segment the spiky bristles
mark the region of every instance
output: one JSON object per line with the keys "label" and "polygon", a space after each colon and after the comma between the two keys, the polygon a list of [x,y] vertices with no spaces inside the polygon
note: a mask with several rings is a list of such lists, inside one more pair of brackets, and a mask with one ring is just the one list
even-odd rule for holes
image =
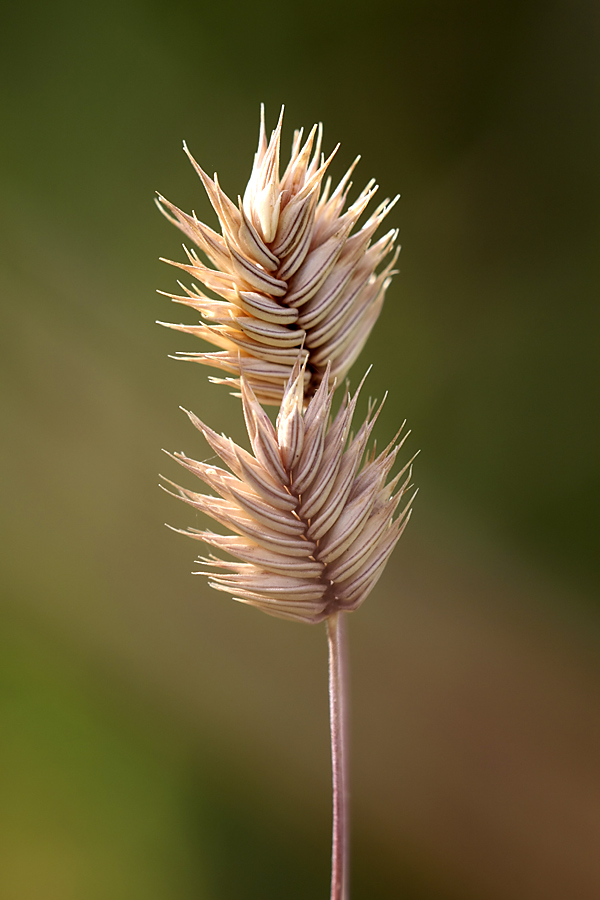
{"label": "spiky bristles", "polygon": [[329,379],[343,378],[362,349],[379,314],[398,251],[380,273],[375,270],[393,250],[398,231],[392,230],[372,244],[375,232],[398,198],[383,201],[356,233],[351,233],[378,187],[371,180],[356,200],[344,211],[355,161],[332,194],[330,177],[322,183],[337,147],[326,160],[321,153],[322,128],[315,125],[303,145],[302,130],[295,132],[290,161],[282,177],[278,174],[282,116],[268,143],[262,110],[258,148],[244,197],[235,205],[221,189],[216,173],[212,181],[184,147],[219,218],[221,236],[159,195],[158,208],[200,249],[211,265],[205,266],[194,249],[185,248],[188,263],[165,261],[186,271],[219,299],[205,295],[195,284],[189,289],[182,285],[183,295],[167,294],[175,301],[194,308],[205,320],[198,325],[160,323],[199,337],[221,349],[215,352],[181,353],[176,357],[220,368],[231,376],[214,380],[240,387],[241,364],[246,381],[262,404],[278,404],[300,349],[304,362],[305,394],[308,398],[317,390],[330,360]]}
{"label": "spiky bristles", "polygon": [[385,483],[405,437],[396,445],[395,440],[380,453],[364,454],[378,413],[370,403],[366,419],[354,436],[350,431],[358,395],[346,395],[334,420],[329,421],[333,390],[328,387],[330,367],[305,411],[303,407],[306,356],[297,358],[285,390],[275,428],[272,424],[243,373],[240,382],[246,424],[253,455],[226,437],[218,435],[189,411],[188,416],[230,471],[174,453],[173,457],[220,496],[203,495],[169,482],[176,491],[174,495],[232,530],[235,534],[220,534],[193,528],[181,532],[235,556],[240,562],[228,561],[212,556],[198,560],[213,571],[197,573],[208,575],[211,586],[278,617],[313,623],[320,622],[336,611],[356,609],[374,587],[410,516],[412,496],[396,519],[393,515],[409,486],[411,463],[407,463],[399,474]]}

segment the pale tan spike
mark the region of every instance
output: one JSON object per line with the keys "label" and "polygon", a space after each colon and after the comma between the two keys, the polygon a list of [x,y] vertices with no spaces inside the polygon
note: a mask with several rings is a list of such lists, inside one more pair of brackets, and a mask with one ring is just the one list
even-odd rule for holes
{"label": "pale tan spike", "polygon": [[281,460],[277,438],[277,434],[270,421],[260,406],[249,384],[244,377],[240,382],[244,416],[247,430],[255,457],[265,470],[272,473],[286,486],[289,482],[289,478]]}
{"label": "pale tan spike", "polygon": [[226,586],[230,591],[234,588],[244,588],[249,592],[254,592],[255,596],[260,594],[273,599],[293,599],[297,601],[315,601],[321,599],[326,590],[326,586],[324,584],[283,575],[276,575],[272,573],[266,573],[254,576],[234,574],[217,574],[211,573],[211,577],[217,579],[220,584]]}
{"label": "pale tan spike", "polygon": [[[269,388],[277,390],[277,395],[281,398],[284,386],[287,381],[291,368],[292,363],[288,365],[264,361],[253,356],[242,354],[245,370],[256,394],[259,388]],[[211,353],[191,353],[180,352],[173,358],[213,366],[231,374],[240,375],[239,351],[229,352],[225,350]],[[309,381],[310,375],[305,374],[305,381]]]}
{"label": "pale tan spike", "polygon": [[[328,169],[338,148],[325,157],[321,152],[322,126],[314,126],[303,143],[302,132],[295,132],[290,159],[282,176],[278,175],[283,111],[268,140],[263,109],[252,173],[238,208],[221,189],[217,176],[209,178],[184,144],[185,150],[204,186],[221,226],[221,236],[160,196],[158,202],[166,216],[205,254],[211,265],[207,266],[191,251],[185,264],[169,261],[196,279],[204,288],[241,309],[249,321],[224,318],[232,312],[210,305],[177,300],[205,315],[207,330],[201,327],[186,331],[217,346],[217,351],[195,355],[187,353],[178,357],[227,370],[235,379],[217,379],[217,383],[234,384],[238,371],[221,354],[241,352],[266,365],[292,367],[294,361],[277,354],[283,346],[295,347],[302,338],[262,327],[268,322],[290,332],[306,330],[308,398],[319,387],[327,360],[332,359],[331,378],[344,376],[362,348],[379,313],[392,269],[378,283],[383,293],[375,295],[371,283],[378,278],[377,269],[397,239],[396,229],[374,242],[375,233],[398,199],[382,201],[359,229],[358,224],[377,187],[372,179],[353,201],[347,206],[352,174],[358,162],[358,156],[332,191]],[[279,403],[283,395],[285,377],[277,378],[273,369],[260,381],[249,368],[248,374],[262,402]],[[358,320],[355,307],[364,313]],[[264,346],[270,346],[277,352],[269,353]]]}
{"label": "pale tan spike", "polygon": [[303,147],[300,149],[300,143],[302,136],[302,132],[296,132],[291,154],[290,161],[281,180],[281,189],[288,191],[292,195],[297,192],[299,188],[304,186],[307,171],[315,135],[318,127],[315,123]]}
{"label": "pale tan spike", "polygon": [[[346,285],[347,289],[339,292],[328,304],[326,314],[319,314],[317,323],[312,322],[314,327],[307,329],[306,347],[312,352],[312,358],[317,366],[322,364],[323,360],[332,361],[335,357],[327,351],[336,347],[334,340],[339,336],[342,340],[346,324],[354,314],[360,302],[368,306],[374,292],[372,290],[366,291],[368,276],[358,277],[354,274],[352,278]],[[317,354],[316,349],[326,344],[326,349],[323,353]]]}
{"label": "pale tan spike", "polygon": [[334,391],[328,392],[328,378],[325,376],[304,416],[305,435],[302,453],[292,473],[294,491],[300,496],[307,490],[318,473],[324,450],[326,430]]}
{"label": "pale tan spike", "polygon": [[250,487],[261,497],[275,508],[290,511],[295,511],[297,504],[296,500],[291,493],[287,491],[285,485],[278,485],[274,477],[268,476],[265,469],[260,470],[248,464],[244,457],[238,457],[238,464],[242,479]]}
{"label": "pale tan spike", "polygon": [[305,525],[288,511],[272,507],[253,492],[248,491],[245,493],[232,486],[229,492],[237,504],[257,521],[271,528],[275,528],[285,534],[299,535],[305,533]]}
{"label": "pale tan spike", "polygon": [[191,265],[165,259],[161,258],[162,261],[181,269],[196,278],[210,290],[212,290],[226,299],[229,299],[236,296],[236,292],[248,289],[248,285],[236,275],[208,268],[199,264]]}
{"label": "pale tan spike", "polygon": [[338,231],[341,226],[346,226],[349,230],[355,225],[366,208],[378,188],[376,185],[369,190],[365,189],[353,204],[342,214],[334,216],[332,215],[328,223],[324,214],[319,221],[319,227],[315,235],[316,239],[319,243],[323,242]]}
{"label": "pale tan spike", "polygon": [[[316,198],[319,188],[315,186],[311,195],[305,199],[299,199],[295,197],[286,205],[280,217],[277,239],[272,248],[274,253],[282,259],[288,255],[293,247],[303,236],[305,231],[310,225],[310,220],[316,208]],[[311,240],[314,233],[311,228]]]}
{"label": "pale tan spike", "polygon": [[257,320],[286,325],[293,325],[298,319],[298,310],[282,306],[266,295],[255,292],[243,291],[238,293],[236,303],[246,312],[254,316]]}
{"label": "pale tan spike", "polygon": [[[333,205],[337,203],[347,190],[350,179],[353,172],[362,157],[358,154],[340,181],[330,197],[324,197],[323,200],[322,205],[330,204]],[[367,187],[374,183],[374,179],[372,179]]]}
{"label": "pale tan spike", "polygon": [[[224,238],[199,221],[195,215],[188,215],[159,195],[157,202],[159,208],[170,222],[175,225],[195,243],[215,266],[222,267],[228,264],[229,256]],[[167,214],[168,209],[172,215]],[[196,256],[195,261],[198,261]]]}
{"label": "pale tan spike", "polygon": [[185,152],[202,182],[210,202],[218,217],[223,228],[235,233],[240,223],[239,212],[233,203],[221,190],[218,184],[216,174],[214,183],[199,165],[190,152],[185,141],[183,147]]}
{"label": "pale tan spike", "polygon": [[239,357],[241,396],[253,456],[225,436],[217,434],[190,412],[189,418],[232,472],[176,454],[177,461],[215,490],[218,496],[199,494],[167,480],[172,494],[235,532],[228,535],[195,528],[180,531],[234,556],[240,562],[229,562],[213,556],[203,561],[210,567],[230,574],[209,573],[211,585],[269,613],[310,623],[320,621],[335,611],[354,608],[366,597],[408,521],[413,495],[397,518],[393,516],[410,483],[410,463],[393,480],[385,482],[401,445],[391,442],[380,454],[370,453],[361,466],[367,444],[381,407],[369,400],[367,417],[352,438],[349,431],[364,378],[354,396],[346,395],[332,423],[328,422],[333,392],[328,386],[329,366],[313,398],[304,406],[305,355],[297,354],[285,387],[277,427],[273,426],[259,403],[257,393],[246,378],[244,358]]}
{"label": "pale tan spike", "polygon": [[291,288],[286,296],[286,305],[298,307],[306,303],[317,291],[321,286],[342,252],[349,227],[346,226],[313,251],[310,255],[307,264],[292,278]]}
{"label": "pale tan spike", "polygon": [[338,558],[360,534],[370,515],[376,500],[376,495],[374,491],[365,490],[359,495],[348,499],[342,512],[327,534],[320,539],[317,558],[325,564],[329,564]]}
{"label": "pale tan spike", "polygon": [[339,263],[329,274],[319,289],[307,303],[299,309],[298,325],[306,330],[316,328],[328,315],[330,310],[344,301],[346,294],[346,289],[354,275],[357,264],[352,262],[343,264]]}
{"label": "pale tan spike", "polygon": [[343,581],[349,578],[360,569],[365,561],[376,548],[382,535],[389,527],[390,520],[397,507],[400,497],[390,500],[386,506],[381,508],[370,517],[365,526],[348,547],[333,564],[328,565],[328,576],[333,580]]}
{"label": "pale tan spike", "polygon": [[237,477],[217,466],[211,465],[191,459],[182,454],[172,454],[168,453],[168,455],[182,466],[202,480],[206,484],[218,493],[225,499],[231,499],[231,492],[238,484],[243,492],[245,486]]}
{"label": "pale tan spike", "polygon": [[233,318],[239,328],[247,335],[260,343],[270,346],[287,348],[298,347],[304,343],[306,335],[303,329],[289,330],[282,324],[267,322],[254,318],[234,315]]}
{"label": "pale tan spike", "polygon": [[[323,135],[323,127],[322,123],[319,123],[317,129],[317,138],[315,144],[313,156],[308,168],[306,175],[307,180],[312,177],[313,173],[315,173],[319,165],[320,161],[322,166],[324,163],[324,159],[321,151]],[[340,145],[338,144],[334,151],[335,154]]]}
{"label": "pale tan spike", "polygon": [[241,198],[238,198],[240,212],[242,219],[240,227],[237,234],[237,242],[242,252],[245,252],[248,257],[270,272],[275,272],[279,266],[279,261],[275,255],[271,252],[263,241],[245,212],[242,203]]}
{"label": "pale tan spike", "polygon": [[379,312],[379,306],[383,303],[382,286],[376,282],[368,285],[357,303],[356,302],[344,324],[344,328],[339,330],[332,339],[310,353],[315,366],[323,365],[329,360],[335,368],[337,361],[356,338],[363,346]]}
{"label": "pale tan spike", "polygon": [[341,463],[346,440],[350,417],[346,408],[343,416],[337,418],[325,439],[325,444],[318,473],[312,482],[302,495],[302,503],[299,511],[301,516],[307,521],[315,516],[326,502],[334,486]]}
{"label": "pale tan spike", "polygon": [[220,458],[231,470],[237,477],[243,480],[240,459],[237,451],[242,450],[230,439],[216,433],[192,412],[182,408],[194,426],[198,429],[214,451]]}
{"label": "pale tan spike", "polygon": [[287,291],[287,285],[285,281],[272,275],[255,264],[236,249],[234,245],[226,239],[227,245],[232,258],[232,265],[235,273],[246,282],[246,289],[261,291],[273,297],[283,297]]}
{"label": "pale tan spike", "polygon": [[255,164],[259,165],[267,151],[267,143],[265,121],[265,110],[264,103],[261,103],[260,108],[260,122],[258,144],[257,150],[255,156],[257,163]]}
{"label": "pale tan spike", "polygon": [[307,214],[302,216],[298,229],[294,230],[294,234],[286,250],[282,255],[284,261],[278,273],[279,277],[289,282],[293,275],[300,269],[307,257],[314,239],[313,226],[316,207],[315,196],[307,202]]}
{"label": "pale tan spike", "polygon": [[344,581],[339,581],[338,593],[342,606],[346,603],[352,603],[361,594],[364,587],[378,570],[380,566],[385,565],[401,534],[400,528],[397,521],[389,527],[376,547],[353,575]]}
{"label": "pale tan spike", "polygon": [[319,167],[314,170],[306,179],[301,189],[297,194],[295,199],[302,200],[308,197],[316,186],[320,185],[325,174],[331,163],[339,150],[340,144],[338,143],[330,154],[326,159],[321,160]]}
{"label": "pale tan spike", "polygon": [[300,128],[295,130],[293,136],[289,163],[281,179],[281,183],[282,189],[287,189],[285,183],[289,173],[292,168],[299,153],[305,128]]}
{"label": "pale tan spike", "polygon": [[185,534],[209,544],[243,560],[251,562],[260,568],[278,574],[291,574],[298,577],[319,578],[322,571],[322,565],[308,557],[297,557],[265,549],[247,538],[235,535],[221,535],[208,531],[198,531],[190,528]]}

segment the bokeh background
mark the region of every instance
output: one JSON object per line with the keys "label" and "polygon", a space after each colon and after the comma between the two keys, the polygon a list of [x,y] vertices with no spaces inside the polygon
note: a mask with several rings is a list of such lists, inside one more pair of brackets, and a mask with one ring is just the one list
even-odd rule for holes
{"label": "bokeh background", "polygon": [[157,491],[157,472],[175,473],[161,446],[202,456],[205,448],[177,406],[192,408],[215,427],[242,439],[240,408],[223,388],[208,387],[207,370],[166,358],[196,342],[152,324],[178,314],[154,289],[173,290],[176,274],[157,257],[181,258],[180,237],[152,207],[155,189],[212,223],[211,210],[181,148],[181,139],[234,197],[244,188],[255,146],[261,100],[272,128],[285,102],[285,154],[295,127],[324,121],[326,150],[343,143],[332,171],[339,176],[360,151],[355,190],[376,175],[383,195],[403,194],[390,222],[401,227],[401,269],[353,379],[373,360],[369,389],[375,397],[391,391],[376,433],[385,442],[406,416],[413,431],[408,449],[422,448],[415,477],[421,491],[414,517],[380,585],[351,622],[352,702],[353,900],[591,900],[600,896],[600,679],[598,379],[600,12],[595,0],[340,0],[302,3],[115,0],[32,2],[3,4],[0,101],[0,218],[2,506],[0,895],[6,900],[298,900],[328,896],[330,811],[325,642],[321,628],[294,627],[233,603],[190,575],[196,547],[162,526],[193,524],[193,512]]}

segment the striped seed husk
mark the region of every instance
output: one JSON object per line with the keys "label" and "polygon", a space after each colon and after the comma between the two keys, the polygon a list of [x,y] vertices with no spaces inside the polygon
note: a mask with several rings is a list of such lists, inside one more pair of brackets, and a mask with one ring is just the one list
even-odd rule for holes
{"label": "striped seed husk", "polygon": [[165,479],[174,490],[164,489],[235,533],[223,534],[192,528],[175,530],[206,543],[237,559],[229,562],[212,554],[197,561],[209,569],[196,573],[209,576],[211,586],[276,617],[317,624],[335,612],[355,610],[373,589],[410,516],[413,495],[394,519],[399,503],[409,488],[412,459],[390,482],[386,481],[407,434],[396,444],[399,435],[380,453],[365,450],[379,411],[370,402],[367,417],[355,435],[350,430],[360,387],[352,398],[347,393],[334,419],[329,419],[334,389],[328,388],[329,368],[308,405],[304,408],[305,357],[298,356],[287,384],[275,428],[259,402],[249,380],[242,374],[240,382],[244,413],[252,454],[225,436],[217,434],[189,411],[187,415],[228,469],[189,458],[182,453],[168,454],[215,491],[218,496],[197,493]]}
{"label": "striped seed husk", "polygon": [[[179,284],[184,294],[166,294],[176,302],[192,307],[203,317],[198,325],[160,323],[198,337],[219,348],[213,352],[184,352],[175,357],[219,368],[226,376],[211,380],[240,388],[241,365],[247,382],[261,404],[279,404],[300,348],[305,365],[305,397],[315,394],[330,361],[329,382],[343,378],[361,351],[381,310],[397,254],[393,252],[398,230],[391,230],[373,242],[374,234],[398,198],[383,201],[356,232],[352,231],[378,188],[372,179],[353,203],[344,210],[357,158],[333,192],[330,177],[324,178],[337,147],[327,159],[321,154],[322,126],[314,126],[303,145],[303,130],[295,131],[289,164],[280,178],[279,161],[283,110],[277,126],[267,143],[263,109],[253,169],[243,198],[235,205],[222,190],[216,174],[211,180],[183,145],[206,191],[219,220],[221,235],[158,195],[159,208],[205,256],[210,265],[205,265],[194,248],[183,247],[189,260],[185,263],[163,260],[189,273],[202,287]],[[378,273],[378,266],[392,253],[391,261]]]}

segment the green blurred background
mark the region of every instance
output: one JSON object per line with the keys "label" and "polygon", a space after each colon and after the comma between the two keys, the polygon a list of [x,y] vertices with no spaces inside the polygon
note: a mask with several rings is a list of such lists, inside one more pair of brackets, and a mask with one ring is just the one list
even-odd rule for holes
{"label": "green blurred background", "polygon": [[200,345],[152,324],[178,314],[154,289],[173,290],[176,276],[157,257],[181,258],[180,237],[152,207],[154,190],[212,223],[212,213],[180,146],[184,137],[200,163],[235,197],[249,176],[262,100],[271,126],[286,102],[284,155],[295,127],[324,121],[326,151],[343,142],[333,170],[339,177],[359,151],[356,191],[376,175],[383,195],[403,194],[390,223],[401,228],[401,269],[353,379],[373,360],[370,393],[391,392],[376,433],[385,442],[407,416],[421,493],[412,522],[378,588],[351,622],[352,690],[353,900],[591,900],[600,896],[600,680],[598,378],[600,12],[594,0],[462,0],[222,3],[146,0],[3,4],[0,101],[0,220],[2,500],[0,896],[5,900],[310,900],[328,897],[330,811],[325,642],[322,630],[289,625],[233,603],[189,575],[196,548],[161,524],[192,525],[194,514],[157,491],[157,471],[176,476],[161,447],[203,455],[204,447],[177,406],[192,408],[215,428],[243,438],[239,405],[222,389],[208,386],[206,370],[169,361],[166,354]]}

